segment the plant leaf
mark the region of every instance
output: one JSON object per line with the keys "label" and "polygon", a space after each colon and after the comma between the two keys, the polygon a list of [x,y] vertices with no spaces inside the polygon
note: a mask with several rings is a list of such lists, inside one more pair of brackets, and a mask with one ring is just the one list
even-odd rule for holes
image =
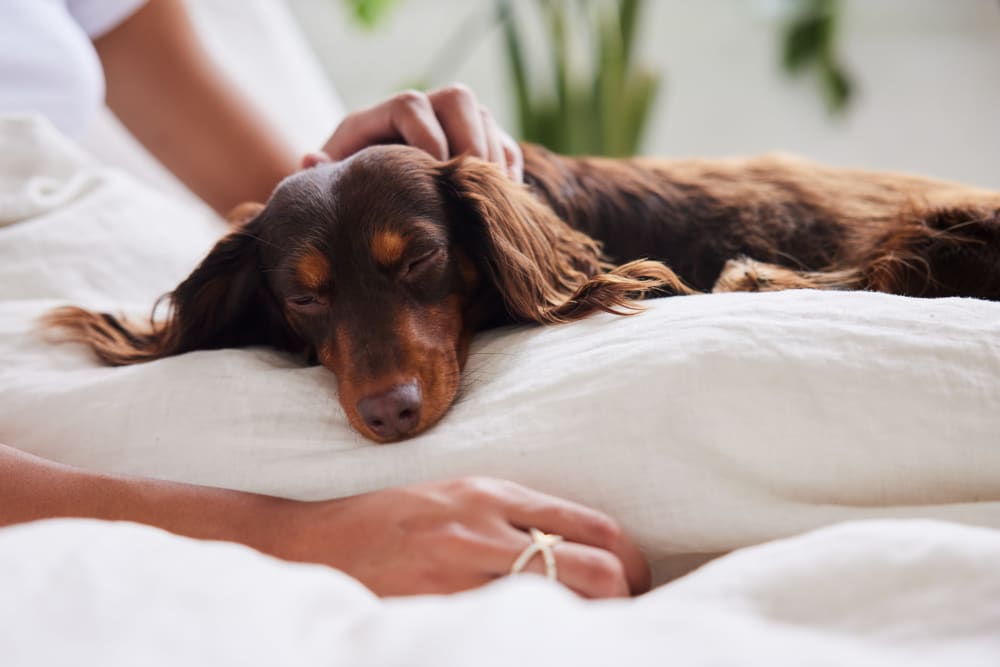
{"label": "plant leaf", "polygon": [[829,32],[829,25],[826,18],[818,16],[809,16],[796,21],[788,27],[784,40],[783,51],[783,64],[788,71],[797,71],[801,69],[807,64],[818,59],[824,49]]}
{"label": "plant leaf", "polygon": [[344,0],[350,10],[352,15],[360,24],[369,29],[373,28],[400,0]]}
{"label": "plant leaf", "polygon": [[846,107],[853,93],[853,84],[842,69],[832,62],[826,62],[822,68],[821,78],[824,88],[827,105],[831,112],[842,112]]}

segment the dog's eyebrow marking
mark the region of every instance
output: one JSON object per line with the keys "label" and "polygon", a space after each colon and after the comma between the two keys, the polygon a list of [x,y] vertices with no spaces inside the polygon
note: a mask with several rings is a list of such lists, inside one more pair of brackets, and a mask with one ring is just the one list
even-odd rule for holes
{"label": "dog's eyebrow marking", "polygon": [[330,266],[326,257],[319,250],[313,249],[303,255],[297,262],[295,268],[296,277],[305,286],[311,289],[316,290],[323,286],[329,281],[330,273]]}
{"label": "dog's eyebrow marking", "polygon": [[406,241],[400,233],[395,231],[380,231],[375,233],[371,241],[370,251],[375,262],[382,266],[387,267],[391,266],[399,262],[403,255],[403,252],[406,246]]}

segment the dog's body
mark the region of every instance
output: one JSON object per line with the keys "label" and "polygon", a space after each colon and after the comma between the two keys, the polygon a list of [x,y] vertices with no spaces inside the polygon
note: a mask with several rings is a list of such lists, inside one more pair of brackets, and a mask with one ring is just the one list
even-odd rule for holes
{"label": "dog's body", "polygon": [[614,160],[595,158],[566,158],[530,146],[526,151],[526,181],[572,227],[602,241],[605,253],[615,264],[645,257],[663,262],[697,291],[771,290],[798,287],[866,289],[916,296],[971,296],[1000,300],[1000,193],[909,175],[832,168],[780,154],[753,158],[669,160],[657,159]]}
{"label": "dog's body", "polygon": [[367,437],[384,442],[414,435],[435,424],[454,400],[471,337],[476,330],[508,322],[554,323],[578,319],[598,310],[629,313],[638,297],[707,291],[768,290],[802,287],[876,290],[914,296],[969,296],[1000,300],[1000,193],[904,175],[838,170],[784,157],[731,160],[616,160],[563,157],[526,145],[526,186],[515,185],[493,166],[470,158],[440,163],[413,148],[388,146],[371,148],[340,164],[318,166],[285,179],[267,205],[243,209],[240,229],[224,239],[172,294],[170,319],[140,327],[122,319],[72,308],[57,311],[48,321],[91,345],[107,364],[135,363],[194,350],[262,344],[307,354],[337,374],[340,402],[352,424]]}

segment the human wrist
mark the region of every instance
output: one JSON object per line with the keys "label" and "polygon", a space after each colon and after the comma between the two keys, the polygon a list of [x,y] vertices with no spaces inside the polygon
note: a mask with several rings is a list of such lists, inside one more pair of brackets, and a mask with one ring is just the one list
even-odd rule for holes
{"label": "human wrist", "polygon": [[98,518],[131,521],[151,525],[179,535],[197,539],[236,542],[263,551],[270,545],[270,517],[277,513],[278,507],[290,502],[279,498],[234,490],[136,478],[110,478],[106,482],[103,506],[96,509],[94,515]]}

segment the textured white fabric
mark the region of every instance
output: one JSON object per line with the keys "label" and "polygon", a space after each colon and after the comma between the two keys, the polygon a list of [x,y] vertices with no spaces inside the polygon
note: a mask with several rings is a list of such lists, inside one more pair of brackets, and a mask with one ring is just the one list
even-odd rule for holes
{"label": "textured white fabric", "polygon": [[[419,438],[391,446],[376,446],[350,430],[335,398],[331,373],[267,349],[204,351],[125,368],[102,368],[82,346],[48,344],[34,327],[35,318],[53,306],[71,303],[144,315],[158,294],[171,288],[188,273],[221,230],[207,218],[142,188],[121,174],[91,166],[43,123],[26,119],[0,122],[0,187],[8,210],[31,210],[32,218],[0,228],[0,442],[79,466],[307,498],[340,496],[407,482],[469,474],[501,476],[596,506],[619,518],[660,568],[660,579],[702,557],[843,520],[882,517],[934,517],[1000,528],[1000,305],[975,300],[916,300],[878,294],[799,292],[702,296],[659,300],[635,318],[601,316],[568,326],[514,328],[482,334],[474,344],[461,399],[438,426]],[[48,199],[38,199],[32,184],[46,177]]]}
{"label": "textured white fabric", "polygon": [[0,529],[0,661],[7,667],[47,665],[300,665],[482,667],[519,665],[630,666],[909,667],[995,667],[1000,661],[1000,532],[927,521],[848,524],[735,553],[635,601],[586,602],[537,576],[507,578],[478,591],[452,596],[377,600],[355,581],[329,568],[282,563],[232,544],[195,542],[137,525],[61,520]]}

